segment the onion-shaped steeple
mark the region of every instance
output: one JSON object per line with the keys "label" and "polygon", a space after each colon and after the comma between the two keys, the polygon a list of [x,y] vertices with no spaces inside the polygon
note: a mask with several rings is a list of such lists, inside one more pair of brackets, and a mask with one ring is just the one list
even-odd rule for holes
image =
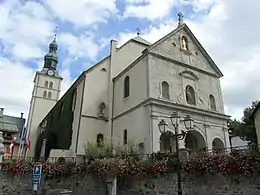
{"label": "onion-shaped steeple", "polygon": [[57,53],[58,45],[56,41],[56,36],[55,36],[53,41],[49,44],[49,51],[44,57],[44,68],[56,70],[58,62],[58,58]]}

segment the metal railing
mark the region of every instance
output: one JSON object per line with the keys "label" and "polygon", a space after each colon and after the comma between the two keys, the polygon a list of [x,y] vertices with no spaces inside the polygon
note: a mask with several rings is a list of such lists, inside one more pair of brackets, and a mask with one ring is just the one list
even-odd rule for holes
{"label": "metal railing", "polygon": [[[230,154],[234,153],[245,154],[259,153],[260,156],[260,150],[259,152],[260,145],[256,145],[252,146],[245,145],[243,146],[235,147],[231,147],[219,149],[209,149],[205,148],[200,150],[191,150],[187,149],[186,150],[190,157],[191,156],[195,156],[203,154]],[[63,164],[61,163],[68,162],[75,163],[76,161],[76,157],[51,157],[43,158],[29,157],[7,156],[3,156],[3,161],[11,161],[16,162],[16,161],[37,162],[45,162]],[[128,154],[121,154],[115,155],[115,157],[124,159],[131,158],[136,158],[136,160],[144,160],[154,158],[162,158],[175,155],[174,152],[166,151],[167,152],[162,152],[158,151],[160,152],[149,154],[140,154],[136,153]],[[83,155],[82,157],[77,160],[84,162],[87,160],[95,160]],[[99,157],[102,158],[106,158],[104,157]],[[185,150],[185,149],[181,149],[181,150]]]}
{"label": "metal railing", "polygon": [[13,157],[9,156],[3,156],[2,159],[3,162],[9,161],[16,162],[20,161],[33,162],[31,163],[36,162],[41,162],[56,163],[61,164],[67,162],[75,163],[76,162],[76,158],[74,157],[53,157],[43,158],[31,157],[27,157],[11,156]]}

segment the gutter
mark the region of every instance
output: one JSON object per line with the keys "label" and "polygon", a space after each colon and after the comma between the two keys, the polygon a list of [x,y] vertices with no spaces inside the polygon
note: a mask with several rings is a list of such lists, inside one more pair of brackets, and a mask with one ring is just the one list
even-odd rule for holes
{"label": "gutter", "polygon": [[112,107],[111,116],[112,114],[111,119],[111,141],[113,141],[113,131],[114,117],[113,119],[114,115],[114,98],[115,100],[114,95],[114,90],[115,88],[114,81],[112,81],[112,86],[113,84],[112,90],[113,88],[112,95]]}

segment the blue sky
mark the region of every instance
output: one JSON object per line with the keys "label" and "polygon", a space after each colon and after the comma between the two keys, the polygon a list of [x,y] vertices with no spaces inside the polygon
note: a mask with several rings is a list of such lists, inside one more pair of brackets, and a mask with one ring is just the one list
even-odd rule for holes
{"label": "blue sky", "polygon": [[[247,31],[254,23],[254,18],[259,18],[260,14],[256,8],[260,6],[260,2],[252,0],[245,2],[234,0],[115,0],[79,0],[75,1],[67,0],[0,0],[0,82],[5,84],[0,86],[0,90],[5,93],[0,93],[0,107],[4,107],[6,113],[19,116],[22,111],[27,116],[35,71],[43,67],[43,57],[48,50],[48,45],[52,40],[57,26],[57,40],[59,47],[58,53],[60,61],[58,66],[60,73],[64,78],[63,85],[63,93],[68,88],[76,77],[84,70],[93,65],[108,54],[109,43],[112,38],[116,40],[119,45],[136,36],[136,28],[141,28],[141,36],[150,42],[154,42],[177,27],[177,14],[180,10],[184,16],[184,20],[225,75],[221,80],[225,106],[227,113],[237,118],[241,117],[243,108],[251,104],[252,100],[259,99],[260,93],[251,87],[254,82],[260,82],[260,77],[255,73],[260,70],[258,53],[260,49],[260,42],[257,38],[260,32],[260,27],[255,27],[254,31]],[[247,39],[240,39],[247,36]]]}

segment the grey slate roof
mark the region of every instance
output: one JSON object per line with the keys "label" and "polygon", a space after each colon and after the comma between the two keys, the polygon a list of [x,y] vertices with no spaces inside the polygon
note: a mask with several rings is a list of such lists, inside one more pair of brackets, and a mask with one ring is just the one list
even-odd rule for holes
{"label": "grey slate roof", "polygon": [[133,40],[147,45],[151,45],[151,43],[144,39],[139,36],[136,37],[131,40]]}
{"label": "grey slate roof", "polygon": [[23,126],[25,122],[25,119],[24,118],[16,117],[6,115],[2,115],[4,116],[0,117],[0,131],[6,132],[19,133],[22,129]]}

